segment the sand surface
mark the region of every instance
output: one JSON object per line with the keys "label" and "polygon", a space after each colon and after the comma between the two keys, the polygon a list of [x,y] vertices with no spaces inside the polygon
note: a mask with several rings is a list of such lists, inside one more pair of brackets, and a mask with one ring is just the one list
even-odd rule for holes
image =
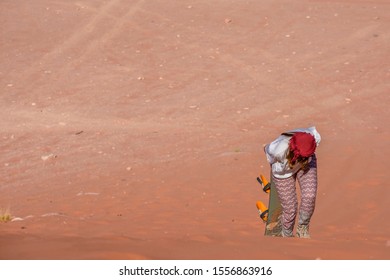
{"label": "sand surface", "polygon": [[[390,259],[389,185],[386,175],[389,171],[390,2],[357,0],[323,1],[203,0],[195,1],[55,0],[1,0],[0,5],[0,208],[11,213],[13,221],[0,224],[0,259]],[[262,148],[285,130],[316,125],[323,139],[318,150],[319,186],[316,210],[311,223],[311,240],[263,237],[264,225],[259,218],[255,204],[257,200],[268,201],[255,179],[260,174],[270,174]]]}

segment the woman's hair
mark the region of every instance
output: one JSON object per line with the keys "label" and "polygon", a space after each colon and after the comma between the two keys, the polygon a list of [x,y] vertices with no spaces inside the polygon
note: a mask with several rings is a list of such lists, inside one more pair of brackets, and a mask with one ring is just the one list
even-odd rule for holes
{"label": "woman's hair", "polygon": [[302,169],[304,169],[305,170],[308,164],[309,158],[310,157],[306,157],[298,156],[299,157],[295,160],[297,161],[293,163],[292,160],[294,157],[294,152],[289,149],[288,148],[286,158],[288,162],[289,167],[292,168],[296,163],[300,163],[302,165]]}

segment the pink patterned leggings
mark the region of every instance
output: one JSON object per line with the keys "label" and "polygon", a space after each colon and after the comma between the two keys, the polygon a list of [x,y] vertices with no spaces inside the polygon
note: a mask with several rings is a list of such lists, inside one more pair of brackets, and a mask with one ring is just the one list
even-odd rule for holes
{"label": "pink patterned leggings", "polygon": [[293,230],[295,223],[298,207],[298,202],[296,188],[296,178],[298,180],[301,192],[301,199],[298,224],[303,225],[308,225],[314,211],[317,191],[317,163],[316,156],[313,154],[311,161],[305,170],[300,169],[299,171],[289,178],[281,179],[274,177],[272,178],[274,182],[282,208],[282,217],[281,215],[282,231],[284,236],[293,236]]}

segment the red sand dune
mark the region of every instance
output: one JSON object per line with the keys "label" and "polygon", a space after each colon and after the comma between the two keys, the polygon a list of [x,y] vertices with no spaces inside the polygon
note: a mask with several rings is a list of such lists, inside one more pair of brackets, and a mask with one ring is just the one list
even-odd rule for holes
{"label": "red sand dune", "polygon": [[[0,259],[390,259],[389,185],[385,178],[389,153],[389,98],[390,80],[389,57],[390,3],[386,1],[257,1],[161,1],[91,1],[40,0],[30,1],[2,0],[0,4],[0,69],[1,107],[0,208],[9,208],[14,221],[0,224]],[[312,240],[272,238],[263,236],[264,226],[257,214],[256,200],[268,200],[255,179],[260,173],[270,174],[262,147],[284,130],[315,125],[324,138],[318,150],[319,188],[317,204],[311,227]]]}

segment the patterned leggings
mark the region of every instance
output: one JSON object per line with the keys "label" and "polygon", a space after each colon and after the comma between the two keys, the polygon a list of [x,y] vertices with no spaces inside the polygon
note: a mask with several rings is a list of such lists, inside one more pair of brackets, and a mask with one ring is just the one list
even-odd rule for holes
{"label": "patterned leggings", "polygon": [[296,189],[295,184],[297,178],[299,183],[301,192],[301,202],[299,212],[299,216],[298,225],[308,225],[314,211],[317,189],[317,162],[316,157],[314,154],[311,161],[305,170],[301,169],[291,177],[283,179],[280,179],[273,176],[273,178],[278,195],[282,208],[282,217],[281,215],[282,231],[284,236],[293,236],[293,230],[297,214],[298,204]]}

